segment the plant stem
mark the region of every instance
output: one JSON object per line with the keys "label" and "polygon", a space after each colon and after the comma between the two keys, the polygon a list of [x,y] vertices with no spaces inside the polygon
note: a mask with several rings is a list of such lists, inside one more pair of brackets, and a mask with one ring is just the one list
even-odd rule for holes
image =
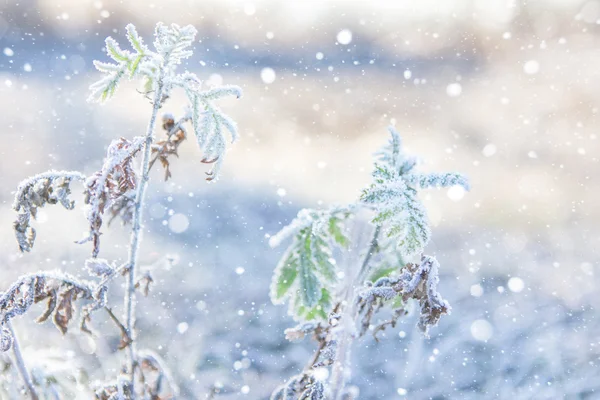
{"label": "plant stem", "polygon": [[135,354],[135,340],[136,338],[134,330],[136,316],[135,315],[135,287],[136,269],[138,258],[138,254],[141,238],[141,225],[144,206],[144,200],[149,178],[149,167],[153,137],[157,114],[161,104],[162,99],[163,83],[162,70],[158,79],[153,104],[153,108],[145,137],[140,176],[140,180],[136,194],[129,249],[128,264],[128,274],[126,282],[126,291],[124,300],[125,316],[125,327],[131,342],[127,348],[127,359],[132,388],[132,395],[135,399],[135,392],[134,388],[136,359]]}
{"label": "plant stem", "polygon": [[11,333],[13,339],[12,346],[14,355],[15,363],[24,382],[26,386],[32,400],[39,400],[39,397],[33,385],[28,369],[27,369],[22,356],[17,336],[14,330],[10,321],[6,321],[6,325]]}
{"label": "plant stem", "polygon": [[354,295],[354,290],[357,285],[361,285],[370,269],[369,264],[373,254],[377,251],[378,239],[381,229],[378,224],[373,232],[369,247],[361,265],[360,269],[356,275],[355,279],[348,279],[348,286],[345,291],[345,307],[342,318],[340,320],[340,330],[337,335],[337,347],[336,354],[332,369],[330,384],[332,400],[340,400],[343,396],[345,387],[351,376],[351,348],[354,338],[356,310]]}
{"label": "plant stem", "polygon": [[364,259],[360,270],[355,283],[356,284],[360,285],[365,278],[366,280],[369,269],[369,263],[373,255],[376,251],[378,246],[378,238],[381,230],[381,226],[377,225],[373,233],[372,238],[370,242],[370,246],[366,254]]}

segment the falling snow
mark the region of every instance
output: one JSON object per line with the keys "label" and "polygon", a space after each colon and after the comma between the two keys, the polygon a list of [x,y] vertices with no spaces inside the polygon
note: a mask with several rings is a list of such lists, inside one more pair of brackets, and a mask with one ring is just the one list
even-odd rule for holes
{"label": "falling snow", "polygon": [[[104,398],[118,398],[117,379],[127,380],[127,353],[116,348],[126,338],[107,310],[122,323],[132,219],[143,151],[111,170],[111,181],[99,192],[97,210],[106,208],[98,236],[103,248],[99,257],[93,258],[76,243],[90,229],[83,184],[72,182],[66,202],[64,186],[47,187],[43,180],[31,189],[31,203],[42,202],[27,225],[36,229],[34,252],[21,254],[11,232],[18,214],[10,208],[17,182],[46,170],[80,170],[88,177],[100,169],[112,141],[144,135],[156,96],[157,59],[143,49],[154,51],[153,21],[190,23],[198,30],[187,52],[164,69],[176,71],[167,82],[156,118],[150,157],[181,136],[186,139],[169,153],[168,166],[158,157],[151,170],[140,224],[141,244],[137,253],[135,347],[146,366],[164,363],[170,372],[159,398],[217,398],[264,399],[307,367],[319,345],[314,323],[332,339],[304,378],[303,397],[325,400],[334,380],[351,370],[343,397],[353,399],[486,398],[597,398],[600,394],[596,378],[600,353],[600,318],[596,301],[600,280],[598,183],[600,94],[596,93],[599,1],[497,2],[459,0],[438,5],[417,1],[408,6],[383,2],[192,2],[178,5],[166,0],[116,2],[93,0],[89,2],[7,1],[0,12],[0,101],[4,143],[0,171],[3,238],[0,242],[0,293],[7,294],[20,275],[61,270],[84,286],[111,277],[107,292],[74,295],[49,280],[46,295],[29,296],[27,284],[13,293],[22,294],[18,302],[0,304],[1,318],[34,300],[36,309],[11,320],[14,337],[6,323],[0,323],[0,350],[17,340],[39,398],[96,397],[89,383],[108,377],[116,384]],[[355,302],[337,297],[368,253],[374,266],[354,288],[386,304],[378,313],[354,326],[343,306]],[[440,265],[437,277],[391,301],[395,278],[411,276],[407,266],[421,266],[421,254],[435,256]],[[0,399],[30,397],[11,350],[0,355]],[[373,152],[386,141],[385,128],[392,125],[402,138],[402,162],[386,169],[400,154],[375,155],[379,169],[372,166]],[[316,212],[297,226],[294,248],[269,248],[303,208]],[[423,316],[434,317],[437,292],[453,307],[424,338],[417,327]],[[273,305],[269,299],[272,273],[277,266],[280,289],[286,289],[291,308]],[[89,86],[103,78],[92,62],[99,59],[106,79],[96,99],[111,101],[102,106],[85,102]],[[78,332],[85,305],[100,306],[89,326],[94,336]],[[189,102],[199,90],[218,96],[223,86],[233,95],[214,102]],[[394,227],[382,230],[373,252],[368,251],[374,224],[392,218]],[[378,202],[349,207],[365,189]],[[31,324],[55,299],[55,307],[45,323]],[[435,171],[457,171],[469,177],[471,192],[453,175]],[[331,363],[345,348],[350,340],[348,365]],[[112,206],[123,190],[132,198],[121,210]],[[174,120],[193,119],[171,133],[168,112]],[[141,45],[125,26],[129,21],[138,27]],[[180,394],[166,393],[169,379],[177,383]],[[62,335],[61,324],[72,314],[68,335]],[[204,182],[216,166],[219,182]],[[305,299],[314,309],[296,309]],[[22,225],[21,239],[34,235]],[[168,47],[177,32],[162,42]],[[294,321],[301,314],[315,319]]]}

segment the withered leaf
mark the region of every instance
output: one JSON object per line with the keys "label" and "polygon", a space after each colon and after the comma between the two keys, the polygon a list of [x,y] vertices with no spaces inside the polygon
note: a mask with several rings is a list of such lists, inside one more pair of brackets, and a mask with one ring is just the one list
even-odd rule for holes
{"label": "withered leaf", "polygon": [[76,300],[77,294],[76,288],[71,288],[59,294],[60,299],[58,305],[54,314],[54,322],[57,327],[64,335],[68,330],[68,325],[70,321],[73,317],[74,310],[73,301]]}
{"label": "withered leaf", "polygon": [[48,298],[48,303],[45,312],[36,319],[36,322],[39,323],[45,322],[52,314],[55,311],[57,303],[57,293],[55,289],[54,290],[50,290],[45,293],[45,297],[38,300],[41,301],[45,298]]}
{"label": "withered leaf", "polygon": [[149,271],[148,271],[136,282],[135,287],[136,289],[140,289],[145,297],[147,297],[149,293],[150,287],[150,286],[154,281]]}

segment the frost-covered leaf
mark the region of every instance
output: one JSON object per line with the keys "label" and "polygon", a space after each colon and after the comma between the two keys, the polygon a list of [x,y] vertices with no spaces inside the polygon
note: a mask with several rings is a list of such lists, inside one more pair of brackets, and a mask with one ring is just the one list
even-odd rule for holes
{"label": "frost-covered leaf", "polygon": [[344,232],[342,227],[340,226],[341,220],[338,218],[333,217],[329,219],[329,232],[330,236],[334,239],[337,244],[343,247],[347,247],[349,244],[349,240],[347,236]]}
{"label": "frost-covered leaf", "polygon": [[202,163],[212,164],[211,170],[207,173],[209,181],[216,179],[222,166],[227,148],[227,142],[224,131],[228,131],[231,136],[231,143],[235,142],[238,137],[237,127],[234,121],[220,110],[214,102],[221,97],[230,96],[241,97],[242,91],[238,86],[226,86],[203,91],[199,89],[198,79],[193,74],[185,73],[178,80],[185,90],[191,106],[191,118],[197,142],[203,153]]}
{"label": "frost-covered leaf", "polygon": [[330,311],[332,307],[332,298],[330,290],[326,288],[322,288],[318,302],[312,307],[304,307],[297,309],[298,314],[302,319],[307,321],[318,320],[326,320]]}
{"label": "frost-covered leaf", "polygon": [[462,175],[455,173],[434,173],[426,174],[414,172],[417,160],[404,154],[400,137],[394,128],[390,127],[391,141],[376,154],[378,159],[372,174],[373,182],[361,195],[361,201],[374,208],[376,214],[371,222],[383,226],[388,237],[395,240],[399,249],[404,257],[408,258],[422,253],[430,238],[431,234],[425,209],[418,197],[418,189],[433,187],[446,187],[459,185],[468,190],[469,186],[467,179]]}
{"label": "frost-covered leaf", "polygon": [[[143,79],[144,93],[154,92],[158,97],[153,101],[161,103],[168,98],[173,87],[180,87],[184,89],[190,104],[190,114],[185,120],[191,120],[198,143],[203,153],[202,163],[212,164],[206,180],[211,181],[216,179],[222,166],[227,148],[226,130],[230,134],[232,143],[238,139],[237,124],[214,103],[225,96],[241,97],[243,91],[238,86],[230,85],[202,90],[201,80],[194,74],[189,72],[176,75],[176,68],[185,59],[192,55],[191,47],[197,33],[196,29],[190,25],[182,27],[176,24],[166,25],[158,22],[155,29],[154,40],[155,51],[151,51],[144,43],[133,25],[129,24],[126,28],[128,38],[132,51],[121,49],[116,41],[110,37],[106,39],[106,52],[115,63],[93,62],[97,69],[105,76],[90,86],[91,93],[88,100],[103,102],[113,96],[123,78],[133,79],[139,76]],[[170,177],[167,160],[163,156],[160,160],[166,169],[166,177]]]}
{"label": "frost-covered leaf", "polygon": [[98,277],[105,277],[109,276],[113,274],[115,269],[113,265],[109,264],[108,260],[96,258],[92,258],[85,261],[85,267],[91,275]]}
{"label": "frost-covered leaf", "polygon": [[331,307],[331,292],[337,283],[337,275],[336,264],[333,254],[334,246],[344,247],[349,243],[341,223],[351,215],[351,207],[333,207],[327,210],[313,210],[307,209],[301,210],[293,221],[270,239],[271,246],[276,246],[286,239],[291,237],[292,241],[275,271],[271,287],[271,299],[276,305],[290,298],[290,312],[298,319],[307,320],[318,319],[325,320]]}
{"label": "frost-covered leaf", "polygon": [[271,299],[274,304],[279,304],[284,300],[295,281],[298,273],[298,258],[292,251],[288,251],[281,260],[275,271],[271,286]]}
{"label": "frost-covered leaf", "polygon": [[166,25],[159,22],[156,26],[155,31],[155,35],[154,45],[158,54],[162,60],[163,66],[167,68],[180,64],[182,60],[192,56],[192,51],[188,48],[193,44],[197,31],[193,26],[189,25],[182,27],[176,24]]}
{"label": "frost-covered leaf", "polygon": [[68,329],[68,324],[73,317],[74,311],[73,301],[77,299],[77,292],[75,288],[70,288],[60,294],[59,299],[56,310],[54,314],[54,323],[64,335]]}
{"label": "frost-covered leaf", "polygon": [[36,273],[24,275],[19,278],[4,292],[0,292],[0,313],[2,317],[0,322],[2,326],[16,316],[26,313],[34,304],[48,300],[47,308],[37,321],[42,323],[52,316],[55,324],[62,332],[66,333],[69,323],[73,317],[74,307],[73,302],[81,298],[90,300],[94,298],[94,284],[88,281],[78,279],[60,271],[44,271]]}
{"label": "frost-covered leaf", "polygon": [[192,54],[189,48],[193,42],[197,31],[192,25],[181,27],[176,24],[166,25],[158,23],[155,30],[155,51],[151,51],[144,43],[133,24],[126,25],[126,35],[131,47],[131,51],[122,49],[114,38],[108,37],[105,41],[105,49],[108,56],[115,62],[113,63],[94,62],[95,67],[106,76],[90,86],[91,93],[87,101],[92,102],[105,102],[113,96],[123,78],[131,80],[140,76],[147,84],[146,93],[157,89],[158,73],[163,72],[160,79],[164,87],[163,91],[166,96],[173,83],[175,67]]}
{"label": "frost-covered leaf", "polygon": [[73,181],[80,181],[85,180],[85,176],[79,172],[71,171],[56,171],[52,170],[26,179],[19,184],[15,197],[12,209],[18,213],[17,218],[13,225],[19,247],[22,252],[30,251],[34,243],[36,235],[36,231],[31,225],[31,218],[35,219],[37,214],[37,210],[47,204],[55,204],[59,203],[65,208],[69,210],[74,209],[74,202],[67,198],[71,192],[70,185]]}
{"label": "frost-covered leaf", "polygon": [[400,275],[398,284],[401,288],[402,298],[405,301],[412,298],[418,301],[420,306],[420,317],[418,325],[419,328],[426,336],[430,327],[437,325],[438,322],[442,315],[450,313],[451,308],[448,302],[442,298],[441,294],[436,290],[439,282],[439,263],[434,257],[428,256],[423,256],[421,260],[420,264],[407,264]]}
{"label": "frost-covered leaf", "polygon": [[316,274],[316,270],[318,265],[311,255],[311,233],[306,233],[304,239],[304,249],[299,254],[298,281],[298,289],[302,305],[308,308],[315,306],[320,299],[321,291],[321,283]]}

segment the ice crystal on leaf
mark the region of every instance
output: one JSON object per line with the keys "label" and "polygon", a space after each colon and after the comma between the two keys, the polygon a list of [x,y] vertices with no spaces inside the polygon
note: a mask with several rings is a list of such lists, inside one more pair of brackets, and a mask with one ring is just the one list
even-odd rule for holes
{"label": "ice crystal on leaf", "polygon": [[[198,90],[194,90],[192,85],[186,86],[186,93],[191,105],[191,117],[197,142],[204,154],[203,163],[213,163],[211,171],[207,173],[209,181],[217,177],[222,165],[226,149],[226,142],[224,131],[227,130],[230,134],[232,143],[236,141],[238,137],[237,126],[235,122],[215,105],[214,101],[226,96],[234,96],[237,98],[241,97],[242,93],[240,88],[235,86],[226,86],[217,88],[202,92]],[[191,80],[188,76],[187,80]]]}
{"label": "ice crystal on leaf", "polygon": [[106,63],[98,61],[93,61],[96,68],[106,76],[90,86],[91,93],[87,101],[92,101],[104,102],[114,95],[123,77],[130,80],[139,77],[144,79],[147,92],[155,91],[159,84],[164,86],[164,91],[167,96],[176,79],[175,68],[186,58],[191,56],[192,52],[189,48],[193,43],[197,30],[190,25],[181,28],[178,24],[165,25],[161,23],[156,25],[154,46],[157,51],[151,51],[144,43],[133,24],[126,25],[127,38],[131,45],[132,51],[121,49],[119,45],[112,37],[108,37],[105,41],[106,54],[116,63]]}
{"label": "ice crystal on leaf", "polygon": [[275,271],[271,287],[271,298],[274,303],[281,303],[290,297],[290,312],[298,319],[308,320],[317,319],[326,319],[331,306],[332,291],[337,280],[336,265],[332,254],[334,245],[345,247],[349,241],[340,225],[350,214],[350,207],[333,207],[328,210],[317,210],[305,209],[301,210],[291,224],[284,228],[270,239],[270,246],[275,247],[287,238],[292,237],[292,242],[286,251]]}
{"label": "ice crystal on leaf", "polygon": [[362,202],[373,207],[376,213],[372,223],[384,226],[387,236],[396,240],[398,248],[404,257],[408,258],[420,255],[431,237],[431,233],[425,208],[418,198],[418,190],[433,187],[446,187],[459,185],[468,190],[469,184],[465,177],[456,173],[447,173],[443,174],[435,173],[425,174],[414,172],[417,163],[415,158],[408,156],[403,152],[401,139],[395,128],[389,127],[392,138],[377,154],[378,158],[373,173],[373,182],[361,195]]}
{"label": "ice crystal on leaf", "polygon": [[102,62],[95,60],[94,65],[97,70],[105,74],[104,78],[96,82],[90,86],[91,93],[87,100],[91,102],[96,101],[103,102],[111,98],[115,93],[122,78],[132,79],[137,77],[141,70],[145,77],[150,77],[154,75],[157,68],[157,63],[161,61],[156,58],[157,54],[152,52],[144,44],[142,39],[138,34],[134,26],[130,23],[126,28],[128,39],[134,51],[122,50],[117,42],[111,37],[107,37],[105,41],[105,48],[107,54],[116,64]]}

